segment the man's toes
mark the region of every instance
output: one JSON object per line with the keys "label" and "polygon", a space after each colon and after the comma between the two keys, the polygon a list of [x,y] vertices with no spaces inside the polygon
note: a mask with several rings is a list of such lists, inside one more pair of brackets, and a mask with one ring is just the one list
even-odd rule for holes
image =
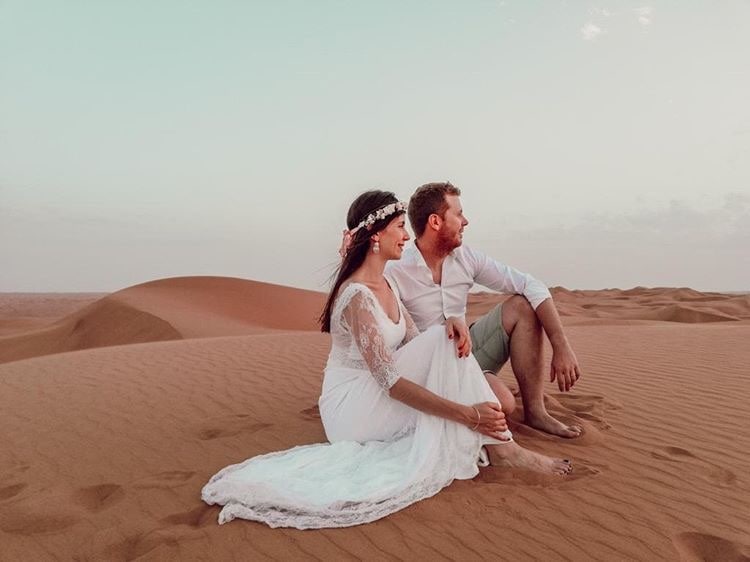
{"label": "man's toes", "polygon": [[571,435],[572,436],[580,436],[582,432],[582,428],[579,426],[573,425],[571,425],[566,428]]}

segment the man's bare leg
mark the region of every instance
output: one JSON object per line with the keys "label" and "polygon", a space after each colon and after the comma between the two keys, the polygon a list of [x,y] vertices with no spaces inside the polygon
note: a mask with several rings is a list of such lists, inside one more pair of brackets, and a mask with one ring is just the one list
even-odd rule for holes
{"label": "man's bare leg", "polygon": [[509,388],[495,375],[485,373],[484,375],[493,392],[497,397],[502,409],[506,416],[509,416],[516,408],[515,398]]}
{"label": "man's bare leg", "polygon": [[581,428],[577,426],[568,426],[551,416],[545,408],[543,394],[544,389],[543,332],[541,325],[529,302],[524,297],[516,295],[504,302],[502,308],[502,321],[503,327],[510,338],[510,356],[513,373],[518,382],[524,408],[524,418],[527,425],[548,433],[569,438],[580,436]]}

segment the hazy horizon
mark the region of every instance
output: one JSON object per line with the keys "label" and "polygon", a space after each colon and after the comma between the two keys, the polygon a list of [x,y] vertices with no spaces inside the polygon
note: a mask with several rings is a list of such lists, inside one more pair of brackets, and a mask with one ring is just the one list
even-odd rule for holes
{"label": "hazy horizon", "polygon": [[450,180],[462,189],[467,218],[466,243],[553,286],[584,289],[666,286],[718,291],[750,292],[750,75],[750,3],[736,0],[719,3],[516,1],[372,3],[319,2],[104,3],[3,0],[0,13],[0,292],[109,292],[159,278],[189,275],[233,276],[322,291],[335,264],[347,207],[359,192],[373,188],[391,189],[404,199],[422,182]]}

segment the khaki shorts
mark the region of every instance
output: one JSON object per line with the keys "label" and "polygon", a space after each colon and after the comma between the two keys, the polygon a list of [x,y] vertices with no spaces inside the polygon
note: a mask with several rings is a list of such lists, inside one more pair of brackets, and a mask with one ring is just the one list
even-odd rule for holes
{"label": "khaki shorts", "polygon": [[483,370],[488,370],[496,373],[508,359],[510,354],[509,337],[502,326],[502,303],[498,305],[476,321],[469,327],[472,343],[472,352]]}

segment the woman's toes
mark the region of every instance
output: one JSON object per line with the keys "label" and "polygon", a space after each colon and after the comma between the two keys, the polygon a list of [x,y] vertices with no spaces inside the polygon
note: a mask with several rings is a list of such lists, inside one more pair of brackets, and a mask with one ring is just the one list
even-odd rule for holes
{"label": "woman's toes", "polygon": [[572,465],[568,459],[560,459],[555,461],[555,473],[562,475],[566,475],[572,471]]}

